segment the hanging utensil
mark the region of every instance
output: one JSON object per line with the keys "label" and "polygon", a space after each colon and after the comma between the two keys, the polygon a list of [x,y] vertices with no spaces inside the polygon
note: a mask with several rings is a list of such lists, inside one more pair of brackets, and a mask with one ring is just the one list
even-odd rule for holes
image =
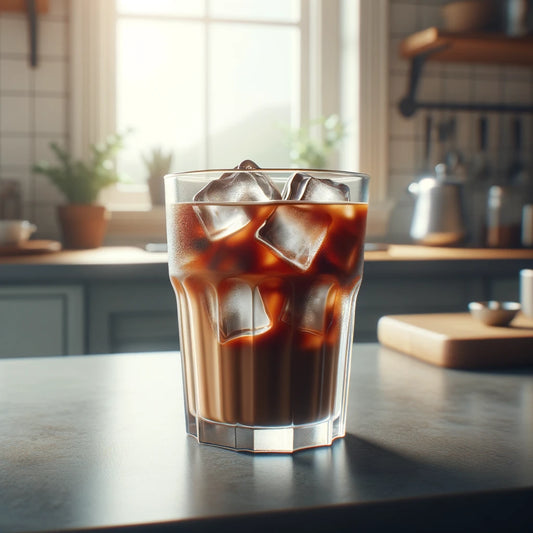
{"label": "hanging utensil", "polygon": [[480,116],[478,123],[478,147],[472,161],[470,176],[471,180],[476,183],[486,183],[490,180],[491,172],[491,168],[488,156],[488,119],[484,116]]}
{"label": "hanging utensil", "polygon": [[464,162],[464,156],[457,146],[457,122],[455,116],[452,116],[445,125],[446,130],[447,150],[444,158],[444,162],[446,165],[447,171],[447,175],[451,176],[457,180],[463,182],[466,178],[466,172]]}
{"label": "hanging utensil", "polygon": [[522,120],[518,117],[514,117],[512,124],[512,131],[513,153],[511,163],[509,167],[507,180],[513,185],[522,186],[527,185],[528,179],[527,170],[522,158]]}
{"label": "hanging utensil", "polygon": [[487,199],[487,193],[491,178],[491,169],[487,153],[488,145],[488,121],[485,116],[481,116],[477,122],[478,144],[477,149],[473,157],[468,178],[465,184],[465,189],[466,217],[468,232],[469,244],[476,247],[484,246],[486,239]]}
{"label": "hanging utensil", "polygon": [[424,142],[424,150],[423,175],[430,175],[433,173],[433,169],[431,167],[431,157],[432,135],[432,131],[433,121],[432,116],[428,114],[425,119]]}

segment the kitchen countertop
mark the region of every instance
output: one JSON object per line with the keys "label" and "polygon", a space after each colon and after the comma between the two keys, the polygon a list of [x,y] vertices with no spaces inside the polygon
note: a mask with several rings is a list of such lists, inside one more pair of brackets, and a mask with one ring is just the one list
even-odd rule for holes
{"label": "kitchen countertop", "polygon": [[80,528],[100,528],[100,532],[124,525],[123,531],[291,531],[297,529],[308,531],[526,531],[530,525],[533,500],[533,374],[531,369],[493,372],[456,371],[435,367],[374,344],[354,345],[346,437],[327,447],[301,451],[291,455],[252,455],[201,445],[185,435],[179,358],[176,353],[157,353],[0,360],[0,530],[4,533],[24,531],[65,531]]}
{"label": "kitchen countertop", "polygon": [[[4,281],[24,281],[58,279],[96,279],[120,276],[122,279],[144,277],[168,277],[167,254],[163,252],[149,252],[137,247],[104,247],[92,250],[67,250],[51,253],[5,257],[0,257],[0,278]],[[481,268],[488,273],[505,271],[515,273],[522,268],[533,268],[533,249],[483,249],[430,247],[411,245],[389,245],[386,250],[365,251],[365,272],[380,274],[389,274],[392,267],[396,273],[419,274],[426,272],[471,272]],[[416,272],[412,269],[416,264]]]}

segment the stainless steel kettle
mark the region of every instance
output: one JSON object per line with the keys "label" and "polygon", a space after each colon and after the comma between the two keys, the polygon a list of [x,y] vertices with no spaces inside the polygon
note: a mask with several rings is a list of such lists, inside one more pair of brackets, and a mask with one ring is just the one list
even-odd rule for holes
{"label": "stainless steel kettle", "polygon": [[416,243],[434,246],[449,246],[462,243],[466,236],[466,230],[463,201],[462,183],[446,179],[446,165],[440,164],[435,167],[436,175],[423,177],[417,181],[410,184],[408,189],[416,198],[410,230],[410,236]]}

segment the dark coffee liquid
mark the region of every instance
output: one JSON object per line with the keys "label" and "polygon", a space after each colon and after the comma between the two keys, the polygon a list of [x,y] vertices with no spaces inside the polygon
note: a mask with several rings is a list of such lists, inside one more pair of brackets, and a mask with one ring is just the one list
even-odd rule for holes
{"label": "dark coffee liquid", "polygon": [[257,233],[269,215],[286,202],[243,205],[251,221],[238,231],[217,240],[210,240],[191,203],[170,206],[169,227],[169,249],[175,251],[169,258],[171,279],[178,299],[181,347],[185,369],[188,409],[193,415],[218,422],[254,426],[278,426],[303,424],[321,420],[338,410],[345,382],[337,377],[344,374],[353,334],[353,309],[363,270],[363,247],[367,210],[367,204],[344,204],[328,205],[290,202],[301,211],[305,224],[320,224],[327,228],[324,239],[306,270],[292,263],[257,238]]}

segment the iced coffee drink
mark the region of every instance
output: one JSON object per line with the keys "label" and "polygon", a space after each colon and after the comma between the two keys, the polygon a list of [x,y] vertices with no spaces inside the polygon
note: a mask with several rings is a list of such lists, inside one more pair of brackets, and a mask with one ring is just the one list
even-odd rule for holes
{"label": "iced coffee drink", "polygon": [[240,450],[290,452],[303,448],[328,444],[345,433],[345,409],[353,334],[355,303],[363,272],[363,247],[367,210],[368,177],[344,172],[266,170],[246,161],[233,170],[182,173],[166,177],[167,221],[170,276],[177,298],[186,410],[187,431],[200,441]]}

